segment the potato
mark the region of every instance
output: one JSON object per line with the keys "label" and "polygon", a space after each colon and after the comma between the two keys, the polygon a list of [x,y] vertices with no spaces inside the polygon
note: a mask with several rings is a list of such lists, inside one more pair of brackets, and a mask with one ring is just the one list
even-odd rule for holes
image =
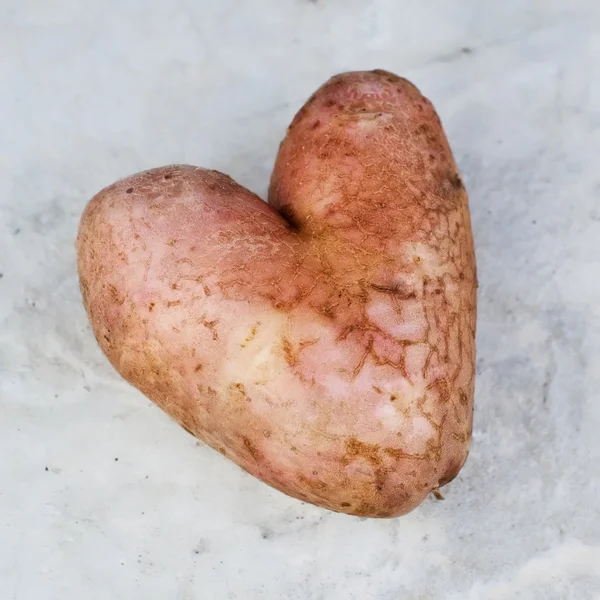
{"label": "potato", "polygon": [[411,83],[388,72],[379,70],[336,75],[316,92],[295,117],[280,148],[269,189],[269,205],[222,173],[181,164],[150,170],[117,182],[94,196],[83,213],[78,238],[78,267],[83,298],[97,341],[116,370],[190,432],[253,475],[286,494],[335,511],[369,517],[391,517],[405,514],[457,475],[467,457],[472,427],[476,307],[476,271],[467,195],[436,111]]}

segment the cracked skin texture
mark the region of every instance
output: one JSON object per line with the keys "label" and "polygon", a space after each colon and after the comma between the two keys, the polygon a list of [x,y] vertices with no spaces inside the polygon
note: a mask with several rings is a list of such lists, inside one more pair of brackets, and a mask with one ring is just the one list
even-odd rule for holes
{"label": "cracked skin texture", "polygon": [[412,511],[429,493],[453,479],[467,458],[472,426],[476,307],[476,271],[467,196],[436,111],[411,83],[385,71],[345,73],[332,78],[313,95],[295,117],[280,148],[270,185],[268,205],[222,173],[179,164],[140,173],[107,187],[91,200],[82,217],[78,239],[78,266],[83,297],[98,343],[119,373],[196,436],[263,481],[289,495],[332,510],[367,517],[393,517]]}

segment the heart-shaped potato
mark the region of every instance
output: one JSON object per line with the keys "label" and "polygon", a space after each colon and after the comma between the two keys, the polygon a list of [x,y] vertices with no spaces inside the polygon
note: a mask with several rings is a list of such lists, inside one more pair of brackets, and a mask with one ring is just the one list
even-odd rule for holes
{"label": "heart-shaped potato", "polygon": [[117,371],[193,434],[261,480],[293,497],[337,511],[369,517],[393,517],[412,510],[430,493],[454,478],[467,458],[472,426],[476,306],[476,271],[467,195],[435,109],[409,81],[380,70],[340,74],[322,86],[296,115],[281,146],[270,185],[269,205],[219,172],[179,164],[140,173],[104,189],[90,201],[82,217],[78,239],[78,266],[83,299],[98,342]]}

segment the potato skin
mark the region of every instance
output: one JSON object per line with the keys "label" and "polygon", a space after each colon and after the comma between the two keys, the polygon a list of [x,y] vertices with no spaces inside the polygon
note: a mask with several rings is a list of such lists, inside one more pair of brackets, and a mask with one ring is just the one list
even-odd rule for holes
{"label": "potato skin", "polygon": [[412,511],[429,493],[453,479],[467,458],[472,426],[476,308],[476,271],[467,195],[435,109],[410,82],[384,71],[338,74],[317,91],[295,117],[280,148],[269,190],[269,205],[221,173],[179,164],[136,174],[101,191],[84,210],[77,242],[79,275],[83,299],[99,345],[120,374],[196,436],[263,481],[289,495],[335,511],[370,517],[393,517]]}

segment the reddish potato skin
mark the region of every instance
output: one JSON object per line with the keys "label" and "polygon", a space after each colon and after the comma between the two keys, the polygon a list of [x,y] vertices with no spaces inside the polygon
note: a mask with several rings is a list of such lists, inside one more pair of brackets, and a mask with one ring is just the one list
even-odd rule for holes
{"label": "reddish potato skin", "polygon": [[221,173],[179,164],[134,175],[99,192],[84,210],[77,242],[79,276],[84,303],[99,345],[120,374],[196,436],[265,482],[289,495],[335,511],[367,517],[393,517],[412,511],[429,493],[453,479],[467,458],[472,426],[476,308],[476,271],[467,195],[435,109],[410,82],[384,71],[338,74],[317,91],[295,117],[280,148],[269,190],[269,205]]}

